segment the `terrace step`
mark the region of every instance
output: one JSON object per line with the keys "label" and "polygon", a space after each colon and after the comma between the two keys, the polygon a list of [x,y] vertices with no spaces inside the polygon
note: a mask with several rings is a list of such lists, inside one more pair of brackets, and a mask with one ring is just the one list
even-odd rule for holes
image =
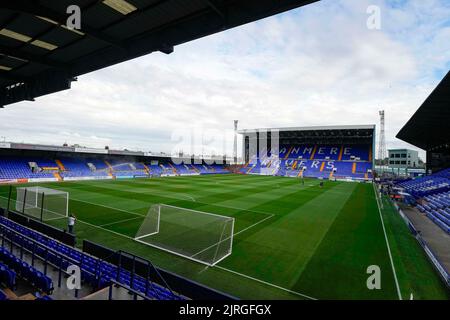
{"label": "terrace step", "polygon": [[142,164],[144,168],[144,169],[149,176],[150,174],[150,170],[148,166],[144,163],[142,163]]}
{"label": "terrace step", "polygon": [[63,164],[59,159],[56,159],[55,162],[61,171],[65,171],[66,169]]}
{"label": "terrace step", "polygon": [[111,164],[106,160],[104,160],[104,162],[111,171],[113,170],[113,168]]}
{"label": "terrace step", "polygon": [[292,145],[286,154],[284,158],[284,160],[287,160],[293,148]]}
{"label": "terrace step", "polygon": [[317,145],[315,145],[310,157],[310,160],[313,160],[317,149]]}
{"label": "terrace step", "polygon": [[170,162],[168,163],[172,170],[174,174],[178,174],[178,173],[175,167],[174,167]]}
{"label": "terrace step", "polygon": [[344,146],[342,146],[341,145],[340,150],[338,158],[338,161],[341,161],[342,159],[343,154]]}
{"label": "terrace step", "polygon": [[58,172],[54,172],[53,174],[54,176],[57,180],[58,181],[62,181],[63,180],[61,176]]}

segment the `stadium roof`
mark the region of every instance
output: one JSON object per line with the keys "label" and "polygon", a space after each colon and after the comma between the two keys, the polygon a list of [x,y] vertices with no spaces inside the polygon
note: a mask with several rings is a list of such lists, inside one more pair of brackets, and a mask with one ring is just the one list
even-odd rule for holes
{"label": "stadium roof", "polygon": [[450,70],[443,79],[423,103],[397,135],[396,137],[420,148],[427,150],[431,148],[450,143],[450,131],[449,127],[450,121]]}
{"label": "stadium roof", "polygon": [[[72,82],[80,75],[147,54],[158,51],[168,54],[174,51],[174,46],[311,3],[318,0],[128,0],[15,0],[1,2],[0,13],[0,107],[24,100],[32,100],[36,97],[70,88]],[[71,15],[65,12],[70,5],[78,5],[81,9],[81,29],[72,29],[66,27],[67,19]]]}
{"label": "stadium roof", "polygon": [[[24,151],[62,152],[87,154],[106,155],[131,156],[141,156],[156,158],[172,158],[187,159],[191,158],[209,160],[224,160],[224,155],[186,155],[188,154],[181,155],[177,154],[173,155],[162,152],[155,152],[123,149],[123,150],[100,148],[95,148],[73,145],[75,146],[63,145],[65,146],[39,144],[23,143],[8,142],[0,142],[0,152],[4,151],[8,152],[9,150]],[[232,157],[225,157],[227,161],[232,160]]]}
{"label": "stadium roof", "polygon": [[38,144],[24,143],[4,142],[0,142],[0,150],[4,149],[17,150],[37,151],[52,152],[73,152],[89,154],[103,154],[118,155],[141,156],[147,156],[168,157],[172,156],[167,154],[161,153],[156,153],[140,151],[122,150],[118,150],[102,148],[92,148],[80,146],[72,146],[66,145],[62,146]]}
{"label": "stadium roof", "polygon": [[243,134],[268,131],[290,132],[307,131],[326,131],[331,130],[329,131],[337,130],[335,131],[358,130],[374,130],[376,125],[337,125],[335,126],[320,126],[298,127],[271,128],[248,129],[238,130],[238,133]]}
{"label": "stadium roof", "polygon": [[263,134],[267,133],[268,137],[273,137],[274,131],[278,131],[278,135],[280,139],[283,139],[283,143],[309,143],[312,141],[323,144],[348,143],[373,143],[375,135],[375,125],[343,125],[341,126],[323,126],[301,127],[271,128],[250,129],[244,130],[239,130],[238,133],[242,134],[243,138],[247,136],[250,138],[255,137],[257,133]]}

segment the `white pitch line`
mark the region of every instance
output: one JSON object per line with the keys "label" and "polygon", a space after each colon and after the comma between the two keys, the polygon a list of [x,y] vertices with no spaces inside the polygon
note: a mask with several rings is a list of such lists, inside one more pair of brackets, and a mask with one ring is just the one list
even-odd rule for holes
{"label": "white pitch line", "polygon": [[274,214],[269,214],[271,215],[267,217],[243,229],[238,232],[233,234],[233,236],[235,236],[251,228],[252,228],[257,225],[275,216]]}
{"label": "white pitch line", "polygon": [[[244,277],[264,284],[299,296],[312,300],[317,300],[317,299],[301,293],[270,283],[250,276],[243,274],[233,270],[229,269],[216,265],[214,267]],[[77,220],[80,222],[90,226],[96,228],[109,232],[128,239],[134,240],[135,239],[131,237],[111,230],[82,221],[83,220]]]}
{"label": "white pitch line", "polygon": [[375,191],[375,192],[378,197],[380,206],[382,207],[380,208],[384,210],[384,207],[382,198],[380,192],[376,189],[375,184],[373,184]]}
{"label": "white pitch line", "polygon": [[[280,286],[243,274],[236,271],[216,265],[214,267],[218,268],[223,270],[252,280],[261,283],[290,293],[296,295],[312,300],[317,300],[317,299],[301,293]],[[122,237],[129,239],[134,240],[134,238],[105,228],[104,227],[95,225],[78,219],[79,222],[104,231],[109,232]],[[87,201],[71,198],[72,200],[86,203],[103,207],[136,215],[143,218],[143,215],[121,209]],[[239,234],[257,225],[274,216],[274,214],[271,214],[267,217],[244,229],[234,234],[235,235]],[[215,206],[234,209],[242,210],[257,213],[265,214],[269,214],[266,212],[250,210],[236,207],[215,205]],[[206,205],[210,205],[212,204],[203,203]],[[132,219],[137,219],[137,217]]]}
{"label": "white pitch line", "polygon": [[215,264],[214,268],[218,268],[231,273],[238,275],[242,277],[247,278],[266,285],[269,286],[294,294],[311,300],[318,300],[318,299],[286,288],[267,282],[238,272],[227,268],[216,265]]}
{"label": "white pitch line", "polygon": [[[271,214],[271,215],[259,221],[236,233],[233,233],[233,237],[253,227],[257,225],[274,216],[274,214]],[[230,240],[228,239],[233,238],[230,236],[226,238],[222,240],[221,240],[214,244],[198,252],[191,256],[192,257],[196,256],[201,253],[212,248],[218,244],[225,241]],[[214,263],[219,263],[219,261],[218,261]],[[225,257],[221,258],[224,259]]]}
{"label": "white pitch line", "polygon": [[90,226],[96,228],[109,232],[110,232],[119,236],[129,239],[133,240],[135,239],[131,237],[124,234],[119,233],[102,227],[77,219],[77,221],[78,221],[85,224]]}
{"label": "white pitch line", "polygon": [[143,218],[143,216],[139,217],[135,217],[121,220],[113,222],[100,225],[100,227],[104,227],[125,222],[138,219]]}
{"label": "white pitch line", "polygon": [[[237,207],[232,206],[228,206],[213,204],[201,202],[197,202],[197,203],[202,204],[209,206],[213,206],[225,208],[240,210],[255,213],[267,215],[270,215],[270,213],[261,211],[259,211],[248,209]],[[82,202],[89,204],[95,205],[111,209],[128,213],[140,216],[140,217],[144,217],[145,216],[134,212],[133,212],[109,206],[96,203],[78,199],[70,198],[72,200]],[[178,198],[174,198],[179,200],[181,200]]]}
{"label": "white pitch line", "polygon": [[255,213],[267,215],[271,215],[270,213],[261,211],[254,210],[232,206],[223,205],[212,203],[214,204],[211,204],[203,202],[198,202],[196,203],[201,204],[207,206],[213,206],[223,208],[233,209]]}
{"label": "white pitch line", "polygon": [[141,217],[144,217],[144,215],[129,211],[121,209],[114,207],[109,206],[97,203],[87,201],[78,199],[70,198],[70,200],[72,200],[89,204],[104,207],[110,209],[127,213]]}
{"label": "white pitch line", "polygon": [[[138,216],[139,217],[145,217],[145,215],[140,214],[133,212],[105,205],[84,200],[77,199],[73,198],[70,198],[70,200],[81,202],[93,205],[104,207],[110,209],[127,213]],[[268,218],[273,216],[274,215],[266,212],[248,209],[231,206],[226,206],[214,204],[205,203],[201,202],[197,202],[197,203],[206,205],[210,206],[210,205],[218,207],[233,209],[251,212],[254,213],[262,214],[267,215],[271,215]]]}
{"label": "white pitch line", "polygon": [[398,281],[394,264],[387,235],[380,207],[378,199],[377,192],[374,184],[373,187],[376,199],[379,214],[386,243],[389,256],[392,269],[394,275],[395,283],[399,299],[400,300],[402,300],[402,297]]}
{"label": "white pitch line", "polygon": [[195,198],[192,196],[188,194],[184,193],[180,193],[180,195],[184,195],[189,198],[194,202],[196,202]]}
{"label": "white pitch line", "polygon": [[[316,299],[311,297],[300,293],[295,291],[290,290],[274,284],[243,274],[223,267],[216,265],[214,267],[233,273],[252,280],[262,283],[266,285],[271,286],[276,288],[296,295],[313,300],[318,300]],[[126,238],[131,240],[135,240],[135,239],[129,236],[104,228],[101,226],[99,226],[77,219],[78,222],[85,224],[94,228],[100,229],[104,231],[112,233],[121,237]],[[256,223],[255,225],[262,222],[267,219],[273,217],[273,213],[272,215]],[[238,233],[242,232],[254,226],[251,226],[244,229],[239,232]],[[86,201],[82,201],[80,202],[84,202]],[[116,208],[111,208],[114,209]],[[125,210],[120,210],[123,211]]]}

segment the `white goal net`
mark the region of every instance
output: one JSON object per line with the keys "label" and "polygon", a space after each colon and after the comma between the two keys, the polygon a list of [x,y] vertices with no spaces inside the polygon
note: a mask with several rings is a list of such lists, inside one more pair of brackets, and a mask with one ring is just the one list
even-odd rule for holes
{"label": "white goal net", "polygon": [[136,241],[140,242],[195,261],[211,266],[216,264],[231,254],[234,228],[234,218],[188,209],[161,204],[157,204],[152,206],[146,216],[135,237]]}
{"label": "white goal net", "polygon": [[37,186],[32,187],[22,187],[16,189],[16,202],[15,207],[16,211],[23,213],[38,219],[49,220],[68,216],[68,210],[69,196],[68,192]]}

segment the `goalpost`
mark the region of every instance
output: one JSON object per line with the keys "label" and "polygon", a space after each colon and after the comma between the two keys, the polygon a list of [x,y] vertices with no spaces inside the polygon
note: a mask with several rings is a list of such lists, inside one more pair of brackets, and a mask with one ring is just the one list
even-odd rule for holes
{"label": "goalpost", "polygon": [[212,266],[229,256],[232,252],[232,247],[234,227],[234,218],[209,213],[162,204],[156,204],[150,208],[134,239],[139,242],[207,265]]}
{"label": "goalpost", "polygon": [[68,212],[69,196],[68,192],[37,186],[32,187],[26,187],[16,188],[16,202],[15,207],[16,211],[20,212],[41,220],[50,220],[64,217],[68,217]]}

